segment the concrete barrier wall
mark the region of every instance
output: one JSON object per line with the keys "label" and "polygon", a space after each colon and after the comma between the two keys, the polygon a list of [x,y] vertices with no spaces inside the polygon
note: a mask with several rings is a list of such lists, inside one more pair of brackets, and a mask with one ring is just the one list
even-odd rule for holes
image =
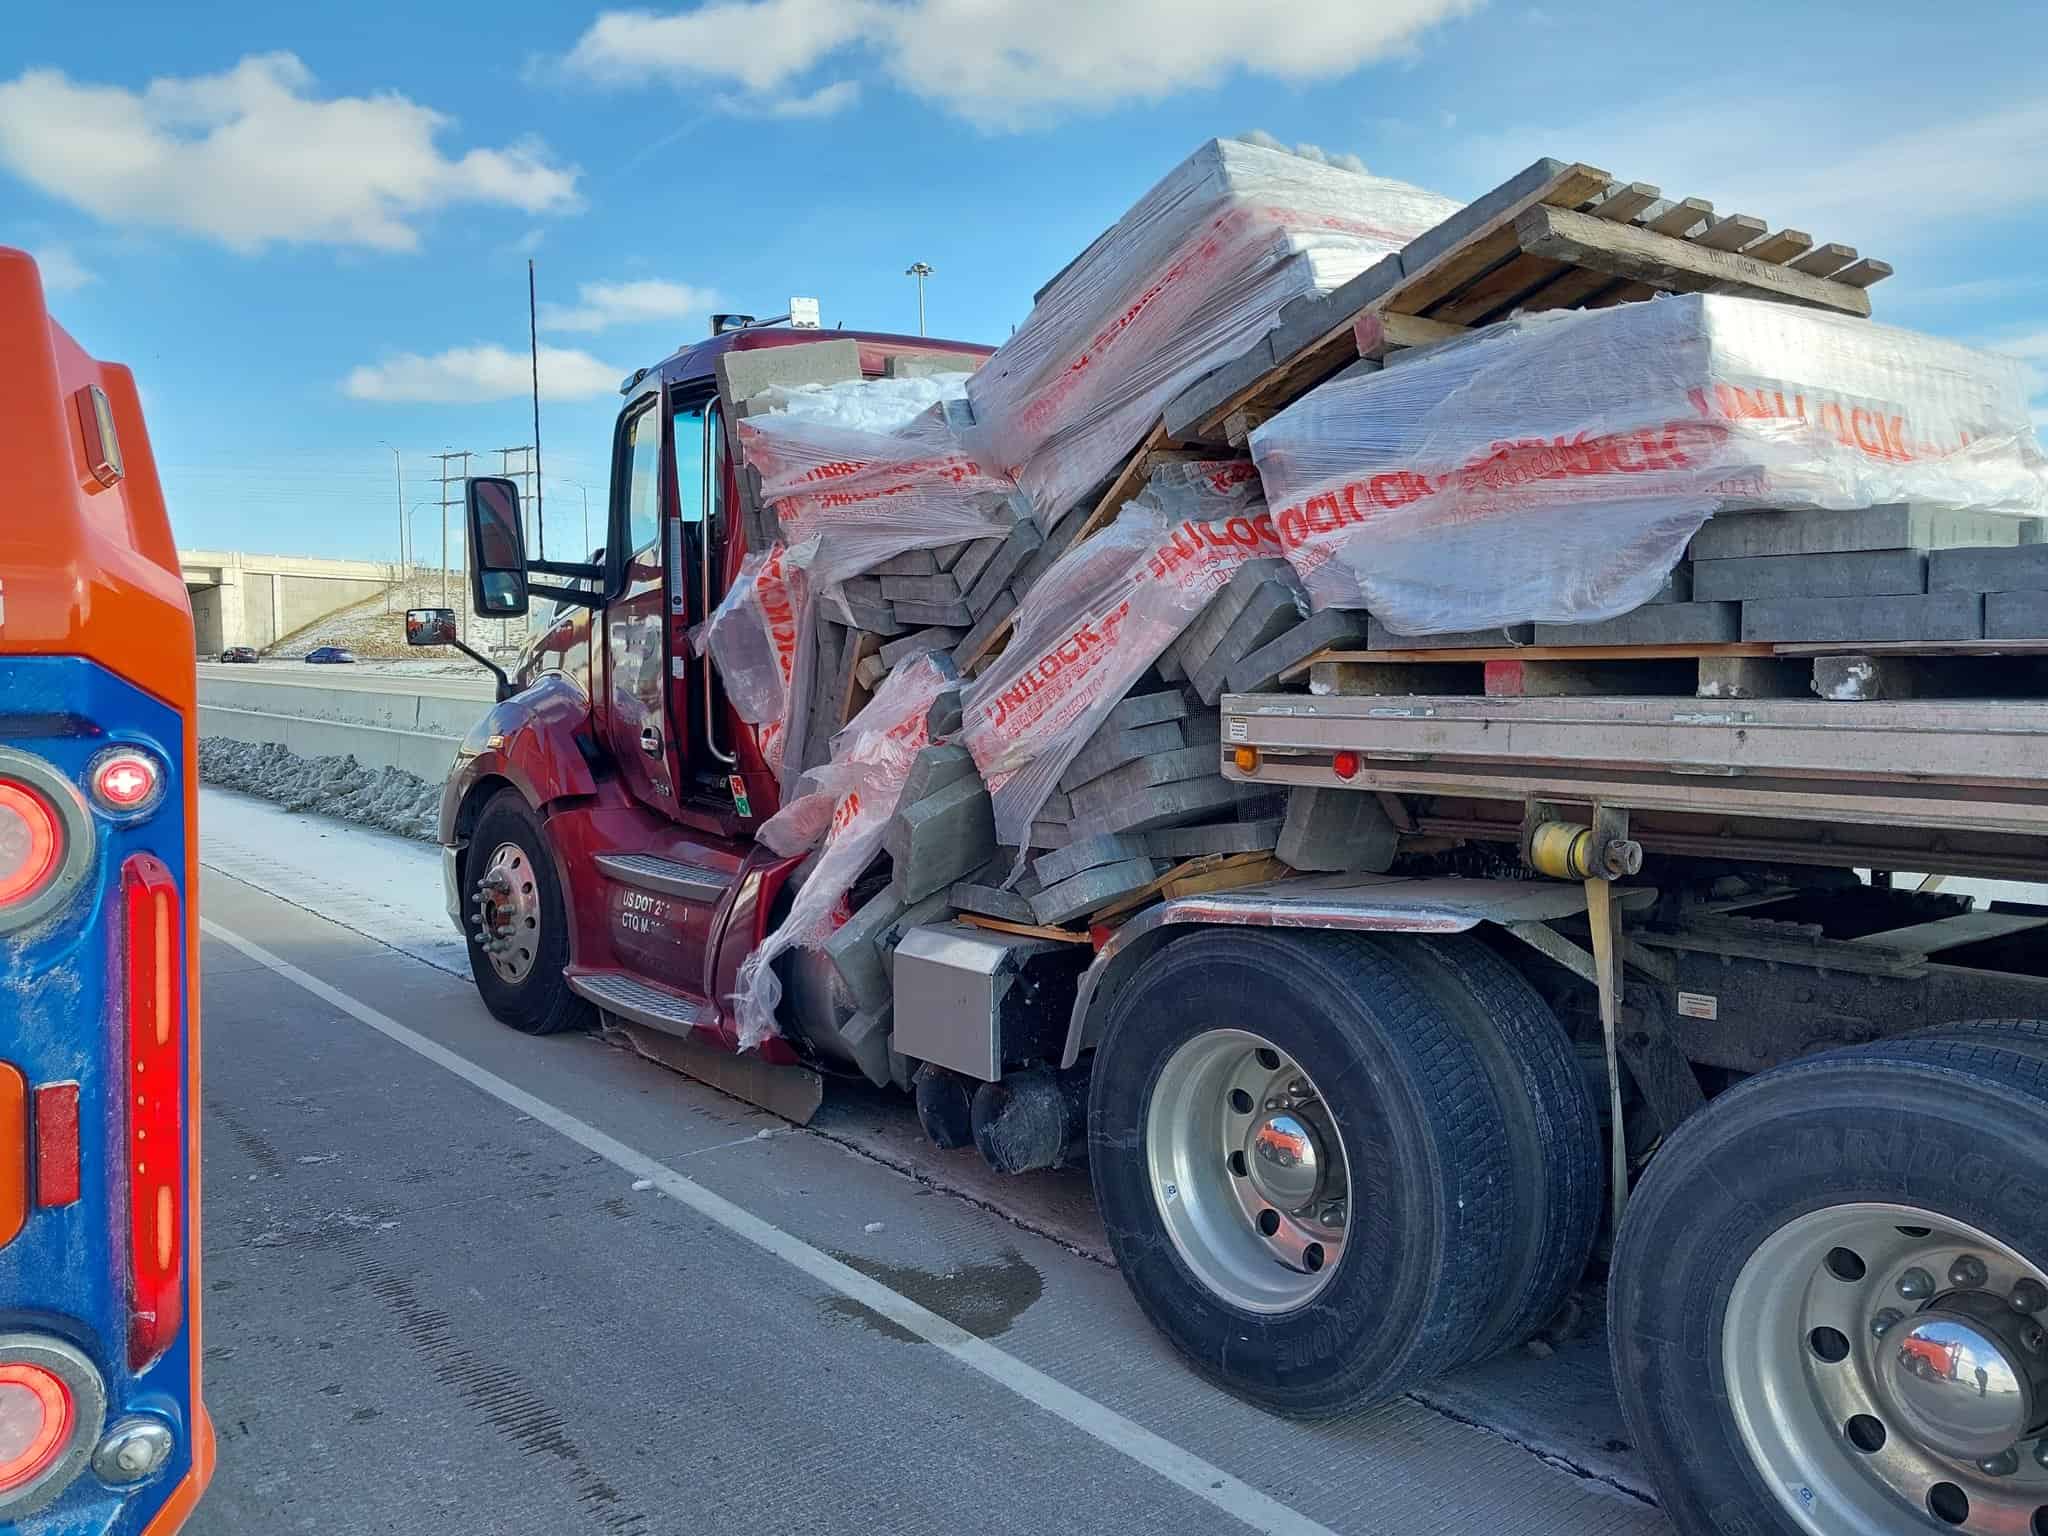
{"label": "concrete barrier wall", "polygon": [[221,676],[231,669],[200,667],[200,734],[249,742],[281,744],[300,756],[350,755],[367,767],[398,767],[432,783],[444,778],[461,739],[492,702],[490,685],[438,678],[417,680],[352,674],[330,682],[273,677],[247,672]]}

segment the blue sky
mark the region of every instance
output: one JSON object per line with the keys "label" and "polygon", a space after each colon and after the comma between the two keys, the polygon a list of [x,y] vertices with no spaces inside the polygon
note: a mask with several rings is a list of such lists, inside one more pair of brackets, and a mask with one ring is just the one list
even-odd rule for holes
{"label": "blue sky", "polygon": [[[427,498],[435,451],[527,443],[525,260],[536,259],[544,313],[543,437],[551,516],[601,493],[617,376],[702,334],[711,308],[776,313],[793,293],[819,296],[827,324],[914,330],[910,261],[930,262],[933,333],[999,342],[1028,310],[1032,291],[1203,138],[1263,130],[1464,199],[1547,153],[1860,247],[1899,269],[1873,296],[1879,319],[2014,352],[2035,367],[2035,423],[2048,425],[2048,7],[1857,4],[1583,5],[1415,0],[748,0],[636,12],[537,0],[295,7],[217,2],[204,8],[98,4],[88,33],[61,7],[18,8],[0,38],[0,240],[38,253],[60,317],[91,351],[131,363],[139,377],[182,544],[380,558],[396,553],[392,444],[400,448],[408,504]],[[434,547],[434,513],[414,511],[422,555]]]}

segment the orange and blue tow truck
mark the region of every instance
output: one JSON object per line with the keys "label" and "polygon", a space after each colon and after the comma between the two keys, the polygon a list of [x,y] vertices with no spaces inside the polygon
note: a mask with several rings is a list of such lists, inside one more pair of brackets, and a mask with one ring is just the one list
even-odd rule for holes
{"label": "orange and blue tow truck", "polygon": [[0,1529],[32,1536],[158,1536],[183,1525],[210,1477],[215,1443],[200,1391],[196,681],[191,613],[132,373],[89,356],[49,315],[36,265],[25,253],[0,247],[0,858]]}

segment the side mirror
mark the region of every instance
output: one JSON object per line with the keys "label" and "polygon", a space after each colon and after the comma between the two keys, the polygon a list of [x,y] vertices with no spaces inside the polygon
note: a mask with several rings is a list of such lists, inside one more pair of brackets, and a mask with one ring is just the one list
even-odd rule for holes
{"label": "side mirror", "polygon": [[410,647],[452,645],[458,640],[455,611],[448,608],[407,609],[405,623],[406,642]]}
{"label": "side mirror", "polygon": [[516,482],[502,477],[474,477],[466,482],[466,509],[474,612],[483,617],[512,617],[524,615],[528,609],[528,585],[519,492]]}

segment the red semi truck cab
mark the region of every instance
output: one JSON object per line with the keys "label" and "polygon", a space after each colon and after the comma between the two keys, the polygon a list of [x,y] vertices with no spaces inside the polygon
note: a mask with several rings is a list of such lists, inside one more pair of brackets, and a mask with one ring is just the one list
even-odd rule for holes
{"label": "red semi truck cab", "polygon": [[[587,1023],[593,1008],[673,1042],[738,1041],[728,1002],[741,959],[763,936],[793,862],[756,846],[753,831],[779,807],[777,776],[765,762],[756,731],[729,708],[709,660],[694,655],[688,633],[717,607],[750,548],[718,380],[721,358],[825,341],[857,348],[861,376],[881,377],[892,358],[971,371],[989,349],[929,338],[746,324],[724,330],[627,379],[613,437],[611,487],[603,551],[584,561],[528,560],[534,595],[554,605],[492,709],[465,738],[443,796],[440,831],[449,914],[468,935],[475,979],[492,1013],[517,1029],[542,1034]],[[472,596],[479,613],[497,608],[523,516],[511,481],[471,481]],[[452,615],[413,614],[408,638],[428,643],[452,635]],[[767,1040],[761,1054],[774,1065],[798,1059],[785,1039]]]}

